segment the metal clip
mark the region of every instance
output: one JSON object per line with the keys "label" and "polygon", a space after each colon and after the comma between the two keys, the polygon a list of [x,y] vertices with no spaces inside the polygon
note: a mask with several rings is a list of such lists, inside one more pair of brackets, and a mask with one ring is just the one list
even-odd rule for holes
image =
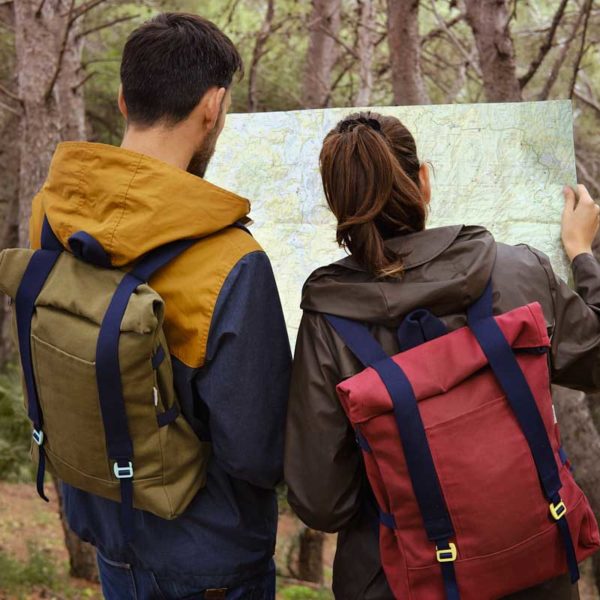
{"label": "metal clip", "polygon": [[32,436],[35,442],[38,446],[42,446],[42,445],[44,441],[44,434],[42,430],[39,430],[33,429]]}
{"label": "metal clip", "polygon": [[127,466],[120,466],[116,461],[114,464],[113,471],[116,478],[121,479],[129,478],[133,478],[133,466],[131,461],[129,461]]}

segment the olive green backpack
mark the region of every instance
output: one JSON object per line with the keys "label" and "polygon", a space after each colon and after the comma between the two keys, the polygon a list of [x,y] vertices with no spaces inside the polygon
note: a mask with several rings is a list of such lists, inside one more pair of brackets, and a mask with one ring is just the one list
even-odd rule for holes
{"label": "olive green backpack", "polygon": [[171,360],[163,328],[164,301],[147,283],[153,274],[198,240],[181,240],[156,249],[142,257],[129,272],[113,268],[101,245],[85,232],[78,232],[69,239],[70,252],[66,252],[45,220],[40,250],[8,249],[0,253],[0,290],[12,298],[24,385],[26,409],[33,424],[32,454],[38,465],[37,485],[40,496],[45,499],[43,485],[45,468],[70,485],[90,493],[121,502],[122,525],[127,538],[131,538],[132,507],[143,509],[167,520],[179,516],[205,482],[210,446],[199,439],[181,413],[174,386]]}

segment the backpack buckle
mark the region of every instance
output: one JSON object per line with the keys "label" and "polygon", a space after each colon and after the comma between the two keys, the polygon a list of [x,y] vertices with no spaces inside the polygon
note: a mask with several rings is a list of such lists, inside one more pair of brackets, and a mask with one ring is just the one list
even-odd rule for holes
{"label": "backpack buckle", "polygon": [[117,479],[122,479],[133,478],[133,466],[130,460],[126,466],[122,466],[117,462],[114,463],[113,470],[114,474]]}
{"label": "backpack buckle", "polygon": [[457,558],[457,551],[455,543],[449,543],[448,548],[440,549],[436,546],[436,553],[437,561],[441,563],[454,562]]}
{"label": "backpack buckle", "polygon": [[42,445],[44,441],[44,434],[42,430],[39,430],[33,429],[32,434],[33,439],[38,446],[42,446]]}
{"label": "backpack buckle", "polygon": [[558,504],[550,503],[549,507],[552,517],[557,521],[558,521],[567,514],[567,509],[565,503],[561,500]]}

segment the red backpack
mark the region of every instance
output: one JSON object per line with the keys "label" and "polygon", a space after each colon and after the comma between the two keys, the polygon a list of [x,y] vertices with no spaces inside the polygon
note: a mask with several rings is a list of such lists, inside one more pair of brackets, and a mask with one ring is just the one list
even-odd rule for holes
{"label": "red backpack", "polygon": [[569,571],[573,584],[579,578],[578,563],[600,548],[599,529],[587,500],[574,480],[560,443],[552,405],[548,363],[549,341],[541,305],[533,303],[493,318],[491,282],[480,299],[468,309],[468,326],[448,333],[442,322],[426,310],[416,310],[405,318],[399,332],[401,352],[390,358],[361,323],[326,314],[329,323],[366,369],[336,386],[338,395],[362,447],[367,474],[380,511],[380,546],[383,568],[395,597],[404,600],[493,600],[544,582]]}

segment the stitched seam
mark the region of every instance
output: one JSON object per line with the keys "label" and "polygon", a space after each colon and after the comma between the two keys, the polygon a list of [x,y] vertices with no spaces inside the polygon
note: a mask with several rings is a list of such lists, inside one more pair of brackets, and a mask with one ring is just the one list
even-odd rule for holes
{"label": "stitched seam", "polygon": [[107,253],[112,254],[114,251],[114,239],[118,228],[125,214],[127,205],[127,199],[129,191],[138,172],[140,168],[143,158],[141,155],[136,166],[133,174],[129,182],[126,190],[123,197],[123,204],[122,208],[121,213],[116,222],[106,249]]}
{"label": "stitched seam", "polygon": [[[177,351],[171,350],[171,354],[187,366],[194,368],[199,368],[204,365],[208,348],[208,340],[214,316],[215,307],[226,279],[238,262],[242,260],[247,256],[256,252],[265,252],[260,247],[256,249],[246,251],[242,246],[225,236],[222,241],[245,253],[241,256],[237,256],[233,259],[229,258],[222,270],[219,271],[216,278],[216,282],[210,293],[210,300],[207,307],[210,318],[206,319],[200,330],[200,351],[201,361],[197,366],[188,364]],[[241,232],[247,236],[248,234]]]}
{"label": "stitched seam", "polygon": [[[77,207],[77,212],[79,212],[84,203],[84,197],[82,191],[84,177],[85,171],[85,165],[83,161],[78,175],[77,192],[79,196]],[[72,226],[70,227],[68,223],[65,223],[65,230],[69,233],[69,237],[74,232]]]}
{"label": "stitched seam", "polygon": [[[118,487],[119,483],[118,481],[102,479],[89,474],[82,471],[73,466],[58,455],[45,446],[46,448],[46,453],[54,460],[58,461],[67,468],[81,475],[87,479],[93,480],[105,484],[109,484],[114,487]],[[161,476],[152,476],[154,477],[138,478],[135,479],[136,482],[148,482],[161,479]]]}
{"label": "stitched seam", "polygon": [[[479,560],[492,558],[513,550],[530,542],[535,539],[545,535],[558,526],[550,522],[548,527],[532,536],[509,547],[490,554],[480,555],[463,559],[458,559],[455,563],[465,563]],[[407,570],[416,571],[431,568],[439,563],[432,563],[428,565],[416,567],[407,567]],[[581,493],[578,500],[571,509],[569,506],[569,511],[571,512],[579,508],[579,507],[584,500],[585,496]]]}

